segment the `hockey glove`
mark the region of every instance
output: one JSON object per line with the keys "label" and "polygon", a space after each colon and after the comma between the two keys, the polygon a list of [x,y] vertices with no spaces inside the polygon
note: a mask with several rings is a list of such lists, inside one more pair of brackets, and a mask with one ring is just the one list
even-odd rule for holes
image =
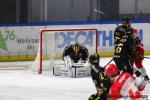
{"label": "hockey glove", "polygon": [[100,99],[97,94],[94,94],[90,96],[88,100],[100,100]]}
{"label": "hockey glove", "polygon": [[148,76],[147,74],[145,77],[144,75],[144,80],[146,81],[150,81],[149,77]]}
{"label": "hockey glove", "polygon": [[135,73],[136,77],[138,77],[142,75],[142,73],[140,71],[136,70]]}

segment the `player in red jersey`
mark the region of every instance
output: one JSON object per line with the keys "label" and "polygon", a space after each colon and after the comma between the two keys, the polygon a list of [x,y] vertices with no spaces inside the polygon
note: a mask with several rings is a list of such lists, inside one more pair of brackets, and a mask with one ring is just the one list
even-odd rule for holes
{"label": "player in red jersey", "polygon": [[[109,94],[110,100],[117,100],[121,99],[136,100],[140,98],[144,99],[143,98],[142,95],[140,91],[141,91],[145,88],[146,84],[145,81],[141,81],[141,83],[136,84],[135,78],[131,73],[127,72],[122,72],[120,75],[117,67],[117,66],[113,64],[110,64],[106,66],[105,70],[108,76],[113,83],[113,84],[110,89]],[[142,89],[141,87],[142,85]]]}
{"label": "player in red jersey", "polygon": [[134,29],[133,36],[134,36],[135,46],[134,48],[135,52],[135,57],[134,62],[136,67],[139,71],[141,73],[137,74],[139,73],[135,74],[139,76],[142,74],[142,75],[146,81],[150,79],[149,78],[147,74],[146,73],[146,72],[145,68],[144,68],[142,63],[144,58],[144,49],[143,44],[140,39],[138,30],[136,29]]}

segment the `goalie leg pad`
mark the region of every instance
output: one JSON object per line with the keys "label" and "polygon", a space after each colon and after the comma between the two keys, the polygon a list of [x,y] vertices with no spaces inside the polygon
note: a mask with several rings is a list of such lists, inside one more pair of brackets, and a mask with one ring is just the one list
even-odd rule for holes
{"label": "goalie leg pad", "polygon": [[61,67],[62,68],[58,67],[60,68],[55,67],[54,72],[55,74],[54,75],[58,76],[71,77],[77,78],[89,76],[90,74],[90,69],[89,69],[86,67],[73,67],[71,68]]}

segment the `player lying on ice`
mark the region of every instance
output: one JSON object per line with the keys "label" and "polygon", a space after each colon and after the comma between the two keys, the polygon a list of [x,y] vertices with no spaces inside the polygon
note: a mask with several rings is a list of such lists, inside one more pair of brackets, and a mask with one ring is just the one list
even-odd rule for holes
{"label": "player lying on ice", "polygon": [[112,85],[109,91],[109,96],[110,100],[147,100],[147,96],[143,95],[141,92],[145,87],[147,83],[146,82],[143,78],[138,77],[134,77],[133,74],[130,73],[126,71],[124,71],[120,73],[117,66],[114,64],[110,64],[106,66],[105,71],[107,75],[110,79],[113,84]]}
{"label": "player lying on ice", "polygon": [[146,100],[147,97],[140,93],[142,92],[145,87],[147,83],[144,79],[145,78],[140,77],[136,77],[132,74],[124,70],[120,72],[119,73],[118,67],[114,64],[110,64],[105,67],[106,68],[99,66],[100,61],[99,63],[100,56],[96,54],[89,56],[89,61],[91,69],[91,76],[93,80],[94,84],[96,88],[97,93],[90,96],[88,100],[123,100]]}

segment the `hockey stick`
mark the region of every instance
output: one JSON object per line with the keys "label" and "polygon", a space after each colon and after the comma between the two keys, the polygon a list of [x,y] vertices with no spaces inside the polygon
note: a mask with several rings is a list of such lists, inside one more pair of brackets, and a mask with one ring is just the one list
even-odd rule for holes
{"label": "hockey stick", "polygon": [[150,59],[150,57],[144,57],[142,58]]}
{"label": "hockey stick", "polygon": [[113,57],[104,67],[104,68],[114,60]]}
{"label": "hockey stick", "polygon": [[86,63],[74,63],[73,66],[79,67],[84,66],[85,66]]}
{"label": "hockey stick", "polygon": [[[95,67],[96,66],[91,66],[91,67],[96,73],[100,73],[99,72]],[[104,68],[113,61],[113,57],[104,67]]]}
{"label": "hockey stick", "polygon": [[[94,8],[94,12],[98,13],[106,17],[108,16],[103,12],[99,10],[95,9]],[[115,25],[120,26],[118,24]]]}
{"label": "hockey stick", "polygon": [[107,16],[105,13],[96,9],[94,9],[94,11],[105,16]]}

